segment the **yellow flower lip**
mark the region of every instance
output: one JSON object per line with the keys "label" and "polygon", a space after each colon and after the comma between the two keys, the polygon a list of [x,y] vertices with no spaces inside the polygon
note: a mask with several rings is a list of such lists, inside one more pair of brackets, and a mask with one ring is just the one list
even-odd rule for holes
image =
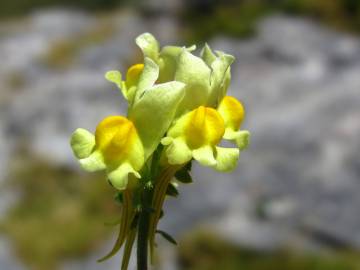
{"label": "yellow flower lip", "polygon": [[225,122],[225,126],[226,128],[230,128],[233,130],[238,130],[240,127],[243,120],[245,116],[245,110],[243,106],[240,101],[239,101],[235,98],[231,96],[225,96],[221,102],[218,108],[218,111],[223,118]]}
{"label": "yellow flower lip", "polygon": [[191,147],[196,148],[205,145],[216,145],[221,139],[225,131],[224,126],[224,122],[222,118],[218,112],[215,109],[208,107],[201,106],[191,112],[189,116],[187,125],[184,132],[187,142]]}
{"label": "yellow flower lip", "polygon": [[126,76],[126,84],[128,88],[129,88],[137,84],[137,83],[144,68],[144,64],[140,63],[138,64],[132,65],[128,70]]}
{"label": "yellow flower lip", "polygon": [[217,161],[215,158],[216,150],[216,146],[222,138],[225,132],[224,121],[219,113],[211,107],[200,106],[196,109],[191,111],[179,118],[173,127],[168,132],[167,137],[163,138],[162,143],[167,146],[166,153],[169,164],[184,164],[193,158],[203,165],[212,167],[217,166]]}
{"label": "yellow flower lip", "polygon": [[136,139],[137,133],[135,127],[131,121],[126,118],[122,116],[109,116],[102,120],[98,125],[96,129],[95,136],[95,141],[97,149],[102,152],[106,160],[111,161],[115,160],[119,160],[126,156],[131,149],[132,142]]}

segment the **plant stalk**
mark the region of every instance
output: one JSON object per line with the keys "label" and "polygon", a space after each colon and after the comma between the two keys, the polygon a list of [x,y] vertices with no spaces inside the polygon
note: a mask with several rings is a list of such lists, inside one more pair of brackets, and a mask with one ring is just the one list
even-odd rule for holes
{"label": "plant stalk", "polygon": [[145,187],[144,189],[142,201],[142,207],[139,218],[138,227],[137,250],[137,270],[148,270],[148,248],[149,230],[150,214],[149,210],[150,206],[152,191]]}

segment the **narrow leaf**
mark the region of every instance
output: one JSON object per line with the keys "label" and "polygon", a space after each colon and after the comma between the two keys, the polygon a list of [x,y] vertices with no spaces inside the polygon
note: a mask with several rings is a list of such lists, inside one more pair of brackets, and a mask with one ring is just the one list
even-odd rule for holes
{"label": "narrow leaf", "polygon": [[131,224],[133,216],[134,216],[134,209],[133,209],[131,204],[132,200],[130,193],[126,190],[124,193],[124,201],[122,211],[120,227],[118,237],[116,241],[112,250],[106,255],[98,260],[98,262],[101,262],[106,260],[110,258],[116,254],[120,249],[125,241],[125,240],[130,229]]}
{"label": "narrow leaf", "polygon": [[180,182],[186,184],[192,183],[193,181],[191,176],[188,170],[186,170],[186,167],[183,167],[183,168],[175,173],[175,178]]}
{"label": "narrow leaf", "polygon": [[168,241],[173,244],[176,245],[177,245],[177,243],[175,239],[169,234],[161,230],[156,230],[156,233],[160,234],[163,237]]}
{"label": "narrow leaf", "polygon": [[190,161],[186,164],[185,164],[184,168],[188,171],[190,172],[192,168],[192,160]]}
{"label": "narrow leaf", "polygon": [[129,263],[131,255],[133,245],[135,240],[136,234],[136,229],[132,229],[129,233],[127,238],[126,240],[123,257],[122,261],[121,270],[127,270],[128,268]]}

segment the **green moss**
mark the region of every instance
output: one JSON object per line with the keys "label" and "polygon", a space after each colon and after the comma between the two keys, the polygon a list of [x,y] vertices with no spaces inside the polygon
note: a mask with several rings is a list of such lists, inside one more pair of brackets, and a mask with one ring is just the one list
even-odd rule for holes
{"label": "green moss", "polygon": [[202,231],[190,235],[180,242],[179,251],[179,257],[180,269],[185,270],[215,270],[219,269],[230,270],[246,269],[247,270],[276,270],[280,269],[293,270],[302,270],[306,269],[317,270],[355,270],[360,269],[360,261],[359,254],[350,252],[336,252],[329,254],[302,254],[291,251],[276,251],[267,253],[246,249],[232,244],[208,231]]}
{"label": "green moss", "polygon": [[2,231],[11,239],[15,250],[18,255],[30,269],[42,270],[57,269],[59,263],[64,260],[83,256],[97,248],[107,239],[108,233],[113,232],[114,228],[104,226],[104,222],[116,219],[119,215],[119,208],[114,202],[114,190],[106,182],[103,175],[78,173],[65,168],[53,166],[42,160],[23,159],[13,170],[7,183],[9,189],[17,191],[20,199],[10,208],[4,221],[1,225]]}
{"label": "green moss", "polygon": [[191,43],[196,43],[207,40],[216,34],[220,33],[223,35],[238,37],[242,38],[252,36],[255,32],[257,20],[270,12],[270,8],[262,0],[246,0],[244,1],[234,1],[230,4],[226,1],[227,4],[218,3],[214,1],[213,5],[209,8],[208,12],[203,12],[203,7],[193,8],[190,7],[183,15],[183,19],[185,23],[185,38]]}
{"label": "green moss", "polygon": [[326,24],[341,30],[349,31],[360,34],[360,1],[356,0],[334,0],[330,1],[326,0],[282,0],[280,8],[286,12],[291,14],[306,15],[323,22]]}
{"label": "green moss", "polygon": [[1,6],[0,13],[0,17],[5,17],[18,16],[32,11],[35,9],[45,8],[52,7],[63,7],[78,8],[88,10],[109,10],[124,4],[125,0],[79,0],[75,1],[69,0],[13,0],[9,1],[2,1]]}
{"label": "green moss", "polygon": [[334,28],[360,34],[360,1],[356,0],[276,0],[272,1],[264,0],[228,0],[224,1],[218,0],[210,0],[208,1],[188,1],[188,6],[183,13],[182,19],[185,25],[185,37],[190,42],[201,42],[206,41],[217,34],[235,37],[246,38],[254,34],[258,21],[268,14],[277,13],[282,13],[296,15],[309,16]]}

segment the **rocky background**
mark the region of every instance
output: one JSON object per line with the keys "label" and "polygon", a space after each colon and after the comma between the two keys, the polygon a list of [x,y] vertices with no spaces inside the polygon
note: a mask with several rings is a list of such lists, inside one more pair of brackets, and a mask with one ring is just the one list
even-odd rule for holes
{"label": "rocky background", "polygon": [[[247,109],[247,117],[243,127],[252,132],[251,147],[242,154],[238,169],[229,175],[218,174],[212,170],[195,166],[193,174],[194,183],[180,188],[181,193],[177,199],[169,199],[166,204],[166,215],[159,226],[180,239],[189,231],[205,227],[238,246],[264,251],[287,248],[319,252],[331,250],[358,250],[360,246],[360,219],[358,213],[360,206],[360,50],[360,40],[357,36],[334,30],[309,19],[277,14],[264,17],[255,24],[256,34],[244,40],[218,33],[207,42],[213,47],[235,55],[237,60],[232,69],[232,82],[228,92],[244,102]],[[113,85],[105,81],[103,75],[107,70],[118,69],[124,72],[129,65],[140,60],[141,55],[134,43],[134,38],[142,32],[151,32],[164,44],[184,44],[184,26],[175,15],[180,3],[172,0],[166,6],[151,0],[146,13],[127,8],[109,12],[93,13],[64,9],[49,9],[34,12],[18,19],[5,20],[0,25],[0,184],[0,218],[3,224],[0,228],[0,268],[6,270],[31,269],[48,269],[45,263],[38,263],[22,253],[21,243],[41,241],[42,233],[33,230],[24,234],[30,238],[23,240],[21,232],[34,222],[27,216],[25,225],[18,225],[23,220],[14,218],[14,204],[18,210],[24,192],[19,185],[12,189],[14,182],[28,181],[25,193],[36,189],[33,184],[39,173],[18,175],[19,167],[29,166],[38,160],[42,161],[40,168],[48,166],[58,173],[59,168],[86,177],[80,171],[69,146],[69,135],[79,126],[91,130],[104,116],[126,112],[126,104]],[[111,235],[117,231],[110,227],[104,234],[109,241],[101,242],[86,249],[79,255],[70,256],[65,252],[48,255],[61,260],[55,264],[58,269],[99,269],[96,260],[112,246]],[[166,243],[160,242],[166,255],[163,264],[163,269],[189,269],[176,267],[176,256]],[[105,269],[118,269],[119,256],[100,266]],[[71,217],[65,225],[70,231],[74,224]],[[43,224],[49,220],[40,218],[40,222],[53,233],[50,226]],[[30,213],[32,206],[24,204],[25,212]],[[99,219],[95,226],[101,226],[106,220]],[[46,196],[41,192],[34,196]]]}

